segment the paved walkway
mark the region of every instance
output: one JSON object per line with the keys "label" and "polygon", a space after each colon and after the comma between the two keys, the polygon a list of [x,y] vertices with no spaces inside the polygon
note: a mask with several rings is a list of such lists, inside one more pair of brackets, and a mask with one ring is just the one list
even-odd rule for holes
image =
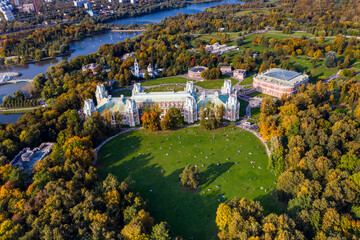
{"label": "paved walkway", "polygon": [[263,144],[265,148],[266,152],[268,156],[269,158],[271,154],[270,148],[269,150],[267,143],[264,139],[263,139],[259,133],[252,129],[246,126],[245,123],[248,119],[246,118],[236,124],[237,127],[241,128],[250,132],[256,136]]}
{"label": "paved walkway", "polygon": [[97,156],[99,149],[109,141],[118,136],[127,132],[133,131],[136,130],[140,129],[143,127],[139,127],[135,128],[125,128],[127,129],[122,128],[119,133],[116,134],[103,141],[99,146],[94,149],[95,156],[95,160],[93,161],[92,165],[95,165],[97,158]]}
{"label": "paved walkway", "polygon": [[[123,129],[122,128],[120,132],[112,136],[105,140],[99,145],[94,149],[95,159],[92,164],[93,166],[96,164],[98,151],[99,151],[101,147],[102,147],[108,142],[114,138],[125,133],[144,128],[142,127],[138,127],[134,128],[131,128]],[[266,150],[268,157],[270,157],[271,153],[266,143],[266,141],[262,138],[260,134],[253,130],[249,128],[248,129],[244,123],[247,121],[247,118],[243,120],[237,123],[236,122],[236,126],[250,132],[256,136],[263,144]],[[183,128],[200,126],[200,124],[193,124],[191,125],[183,126]]]}

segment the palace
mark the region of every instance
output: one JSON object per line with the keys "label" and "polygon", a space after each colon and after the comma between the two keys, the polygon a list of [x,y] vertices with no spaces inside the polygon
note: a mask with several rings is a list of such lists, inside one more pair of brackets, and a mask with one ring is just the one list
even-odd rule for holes
{"label": "palace", "polygon": [[266,71],[256,75],[253,79],[253,87],[259,92],[273,96],[278,97],[285,95],[289,96],[297,93],[297,88],[303,84],[307,84],[310,78],[305,74],[303,74],[292,71],[285,70],[277,68],[273,68]]}
{"label": "palace", "polygon": [[236,92],[231,84],[231,80],[225,80],[224,85],[221,90],[221,93],[207,94],[203,93],[197,95],[193,81],[188,81],[184,90],[185,91],[171,92],[152,92],[148,93],[144,91],[140,83],[134,84],[131,97],[126,98],[122,95],[119,97],[114,97],[110,96],[102,84],[98,85],[96,91],[96,96],[97,106],[93,103],[92,99],[85,100],[83,112],[86,116],[90,116],[97,111],[101,113],[106,110],[108,110],[112,113],[114,118],[116,113],[121,114],[121,121],[123,125],[128,125],[132,127],[140,124],[140,119],[145,109],[154,105],[158,105],[163,111],[164,115],[168,109],[173,107],[181,110],[185,122],[190,123],[194,123],[200,119],[200,109],[210,102],[216,105],[221,105],[225,107],[224,119],[231,121],[235,121],[239,119],[239,114],[240,104],[237,98]]}

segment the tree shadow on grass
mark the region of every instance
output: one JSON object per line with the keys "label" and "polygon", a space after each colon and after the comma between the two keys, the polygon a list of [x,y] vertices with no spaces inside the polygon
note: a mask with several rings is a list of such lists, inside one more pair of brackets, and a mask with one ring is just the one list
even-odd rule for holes
{"label": "tree shadow on grass", "polygon": [[[129,154],[135,155],[140,142],[139,138],[130,135],[125,142],[130,146],[135,146],[128,149],[113,150],[114,153],[110,153],[102,152],[102,176],[106,177],[107,173],[112,173],[121,181],[128,177],[133,180],[132,191],[137,192],[148,202],[148,210],[157,222],[164,221],[168,222],[171,227],[173,236],[181,236],[185,239],[216,239],[217,230],[215,222],[216,212],[218,205],[222,202],[226,201],[226,198],[222,197],[221,188],[212,187],[212,189],[208,191],[209,185],[234,165],[233,162],[224,163],[218,166],[214,164],[209,165],[206,170],[200,173],[200,182],[202,189],[206,189],[206,193],[199,191],[185,191],[180,184],[179,176],[185,167],[182,165],[175,170],[168,173],[157,163],[151,164],[154,157],[149,153],[141,153],[127,160],[119,161],[124,157]],[[119,149],[111,141],[109,148]],[[116,154],[109,156],[107,154]]]}
{"label": "tree shadow on grass", "polygon": [[265,216],[271,213],[282,214],[287,212],[286,206],[281,202],[278,199],[276,195],[276,191],[272,191],[260,196],[254,199],[254,201],[259,201],[262,205],[264,209],[264,214]]}
{"label": "tree shadow on grass", "polygon": [[233,162],[228,162],[218,165],[214,164],[209,165],[205,171],[201,172],[200,177],[200,183],[203,188],[206,188],[211,184],[220,176],[229,170],[235,163]]}

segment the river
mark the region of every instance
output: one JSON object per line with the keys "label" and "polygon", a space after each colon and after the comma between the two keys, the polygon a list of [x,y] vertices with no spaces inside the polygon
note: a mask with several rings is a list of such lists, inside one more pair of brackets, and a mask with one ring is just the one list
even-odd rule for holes
{"label": "river", "polygon": [[[119,41],[123,41],[127,38],[132,38],[142,33],[137,32],[133,33],[125,32],[127,33],[109,31],[109,32],[103,34],[97,35],[78,41],[73,42],[70,46],[70,49],[75,51],[71,55],[50,60],[44,61],[18,66],[10,66],[6,67],[2,66],[0,68],[0,72],[18,72],[22,74],[21,79],[32,79],[38,74],[46,72],[47,68],[60,62],[63,60],[70,60],[78,56],[91,54],[97,51],[99,47],[105,44],[114,44]],[[136,17],[117,20],[107,23],[110,24],[121,24],[126,25],[134,23],[146,24],[151,23],[158,23],[166,17],[170,17],[175,16],[179,13],[188,14],[193,14],[201,12],[205,10],[205,8],[223,4],[227,4],[240,3],[236,0],[225,0],[221,2],[202,3],[192,4],[185,7],[181,8],[158,12],[146,15]],[[5,85],[0,86],[0,98],[14,92],[18,89],[24,89],[25,83]],[[14,122],[23,114],[13,114],[17,116],[17,118],[10,114],[6,115],[0,114],[0,123],[9,122]]]}

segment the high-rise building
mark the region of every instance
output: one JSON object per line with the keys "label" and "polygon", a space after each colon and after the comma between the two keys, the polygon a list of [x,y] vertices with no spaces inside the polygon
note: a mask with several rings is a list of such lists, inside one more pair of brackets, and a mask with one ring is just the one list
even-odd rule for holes
{"label": "high-rise building", "polygon": [[34,8],[36,13],[40,11],[40,6],[39,8],[38,0],[33,0]]}

